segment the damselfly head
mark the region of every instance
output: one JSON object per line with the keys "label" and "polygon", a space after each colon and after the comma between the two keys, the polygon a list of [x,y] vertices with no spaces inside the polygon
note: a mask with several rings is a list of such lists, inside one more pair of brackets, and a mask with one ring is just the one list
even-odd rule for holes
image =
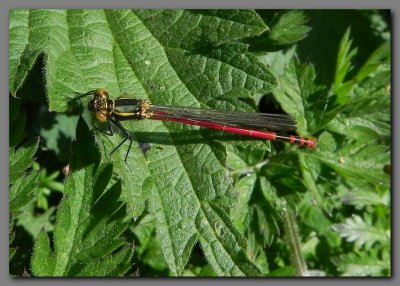
{"label": "damselfly head", "polygon": [[109,97],[107,90],[103,88],[100,88],[96,89],[95,93],[95,97],[97,98],[101,98],[108,99]]}

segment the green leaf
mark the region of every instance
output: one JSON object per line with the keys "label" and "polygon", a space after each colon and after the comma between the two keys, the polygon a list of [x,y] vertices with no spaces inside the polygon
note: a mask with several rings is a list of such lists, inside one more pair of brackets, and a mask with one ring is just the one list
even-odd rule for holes
{"label": "green leaf", "polygon": [[35,204],[31,203],[26,206],[22,209],[21,208],[21,213],[16,216],[17,221],[17,225],[22,227],[35,239],[43,228],[49,232],[54,230],[54,226],[51,220],[55,212],[55,208],[53,207],[50,208],[43,213],[35,214]]}
{"label": "green leaf", "polygon": [[[134,10],[149,29],[153,31],[156,38],[161,38],[170,46],[177,46],[189,50],[201,48],[205,45],[210,45],[217,46],[225,43],[243,39],[244,38],[260,34],[268,29],[257,13],[252,10],[232,10],[228,9],[224,10],[170,10]],[[169,33],[165,33],[167,29]]]}
{"label": "green leaf", "polygon": [[[66,99],[72,96],[75,91],[86,91],[102,86],[108,89],[113,99],[125,92],[160,104],[211,107],[210,100],[218,97],[248,94],[254,97],[270,91],[275,84],[275,80],[266,67],[254,57],[240,40],[263,33],[267,28],[254,11],[233,11],[137,10],[50,10],[33,10],[24,12],[16,11],[11,13],[11,21],[15,20],[29,31],[29,36],[12,31],[12,41],[26,43],[27,49],[43,51],[46,55],[46,82],[50,110],[62,111],[66,109]],[[220,145],[208,143],[209,138],[202,135],[196,144],[177,144],[191,131],[195,131],[199,128],[172,123],[148,122],[125,123],[139,141],[154,144],[145,156],[136,142],[133,146],[126,165],[123,161],[128,144],[124,144],[112,157],[115,172],[121,178],[123,191],[120,196],[126,203],[132,217],[138,217],[144,209],[144,200],[149,199],[155,217],[163,217],[157,221],[157,233],[168,234],[159,236],[167,262],[176,275],[181,274],[200,231],[194,222],[200,205],[214,200],[229,201],[235,196],[224,166],[224,150]],[[105,161],[122,139],[118,136],[111,138],[100,135],[99,145]],[[17,88],[23,80],[23,68],[19,66],[20,74],[13,70],[9,76],[13,86]],[[213,266],[221,269],[226,276],[229,272],[227,265],[218,265],[222,261],[212,258]],[[240,267],[242,262],[233,257],[220,255]],[[74,158],[82,159],[91,152],[89,148]],[[235,253],[237,248],[231,248],[228,253]],[[22,52],[14,54],[11,58],[17,58]],[[210,208],[205,208],[211,212],[203,215],[214,215]],[[56,273],[62,273],[63,269],[56,269]],[[243,272],[252,267],[243,267]],[[256,273],[250,271],[241,275]],[[38,39],[29,43],[28,39]],[[240,273],[232,270],[235,275]]]}
{"label": "green leaf", "polygon": [[384,171],[384,166],[389,163],[390,157],[390,151],[387,145],[368,145],[361,143],[353,143],[346,146],[334,153],[330,153],[326,152],[312,155],[313,157],[317,158],[327,165],[334,169],[338,174],[350,181],[356,180],[358,181],[363,180],[364,184],[369,183],[376,185],[390,186],[390,177]]}
{"label": "green leaf", "polygon": [[145,267],[141,267],[138,265],[139,268],[151,267],[152,271],[150,274],[141,272],[141,276],[164,276],[169,274],[168,266],[164,258],[160,243],[155,234],[155,227],[154,218],[150,215],[145,215],[141,220],[137,222],[138,224],[131,229],[135,235],[135,258],[137,255],[137,260],[146,266]]}
{"label": "green leaf", "polygon": [[38,185],[38,178],[39,172],[33,172],[28,175],[15,180],[13,184],[10,188],[9,201],[9,207],[11,211],[16,212],[20,212],[24,206],[28,204],[34,198],[34,194]]}
{"label": "green leaf", "polygon": [[269,36],[274,43],[278,45],[289,45],[297,42],[305,38],[311,29],[311,27],[305,25],[309,20],[309,18],[304,11],[298,10],[291,10],[278,13],[277,19],[273,21],[273,25]]}
{"label": "green leaf", "polygon": [[359,248],[364,245],[368,250],[376,242],[380,242],[384,244],[388,243],[390,240],[390,234],[382,229],[376,227],[376,225],[372,225],[371,222],[364,221],[360,216],[354,215],[352,217],[345,220],[345,223],[332,225],[333,229],[339,233],[343,237],[345,237],[348,242],[355,242],[355,247]]}
{"label": "green leaf", "polygon": [[10,35],[9,48],[10,49],[9,62],[10,69],[9,73],[10,91],[13,96],[15,96],[18,89],[21,88],[23,82],[26,78],[29,70],[32,68],[34,63],[41,52],[36,46],[29,43],[30,36],[29,21],[29,10],[23,9],[10,10],[10,22],[9,31]]}
{"label": "green leaf", "polygon": [[300,41],[306,37],[311,29],[312,28],[306,25],[309,20],[306,12],[299,10],[285,10],[281,11],[261,10],[257,10],[257,11],[267,25],[269,25],[270,29],[269,33],[265,33],[259,36],[252,38],[247,42],[251,45],[251,49],[260,53],[265,54],[266,51],[276,51],[287,47]]}
{"label": "green leaf", "polygon": [[300,239],[299,235],[298,228],[295,218],[291,210],[287,209],[284,213],[284,222],[286,234],[285,238],[287,243],[290,250],[291,257],[291,261],[296,271],[296,276],[307,276],[307,267],[304,260],[304,257],[301,251],[300,244]]}
{"label": "green leaf", "polygon": [[14,222],[14,218],[11,214],[9,217],[9,261],[11,261],[14,256],[16,252],[16,248],[11,246],[15,238]]}
{"label": "green leaf", "polygon": [[54,152],[61,161],[66,162],[70,156],[69,147],[71,143],[75,138],[76,127],[79,117],[63,114],[57,114],[51,113],[48,117],[43,119],[42,121],[51,122],[51,126],[46,126],[46,128],[41,129],[40,135],[44,140],[46,150]]}
{"label": "green leaf", "polygon": [[[343,105],[347,101],[345,97],[346,93],[342,91],[347,89],[350,88],[344,85],[344,80],[346,75],[351,67],[351,59],[355,56],[357,52],[357,48],[351,49],[352,41],[350,38],[350,28],[348,28],[345,33],[340,43],[338,56],[336,66],[335,80],[334,87],[335,92],[338,96],[337,101]],[[352,85],[352,83],[349,84]]]}
{"label": "green leaf", "polygon": [[9,183],[12,184],[18,179],[22,179],[20,178],[23,177],[25,171],[32,165],[33,161],[33,157],[36,151],[38,146],[39,140],[32,140],[26,144],[18,149],[12,148],[11,147],[9,151],[10,155],[9,179]]}
{"label": "green leaf", "polygon": [[79,274],[79,276],[89,276],[87,277],[99,276],[103,277],[110,276],[114,277],[123,275],[129,270],[131,266],[129,262],[133,254],[132,248],[128,247],[124,247],[124,248],[117,253],[118,254],[108,256],[103,259],[94,259],[89,262],[83,269]]}
{"label": "green leaf", "polygon": [[296,271],[294,267],[292,266],[287,266],[285,267],[279,268],[275,270],[268,273],[268,276],[273,277],[291,277],[296,275]]}
{"label": "green leaf", "polygon": [[352,205],[356,206],[359,210],[365,206],[371,206],[381,204],[387,207],[390,205],[390,192],[388,188],[386,192],[385,191],[382,195],[377,192],[371,191],[367,189],[360,189],[354,188],[347,192],[340,200],[345,204]]}
{"label": "green leaf", "polygon": [[45,230],[46,229],[42,229],[39,233],[36,239],[35,244],[35,250],[32,259],[31,263],[32,267],[32,271],[36,276],[43,277],[53,276],[55,265],[56,259],[54,255],[50,249],[50,242]]}
{"label": "green leaf", "polygon": [[248,258],[245,251],[244,252],[246,242],[245,238],[234,228],[229,219],[222,209],[215,205],[209,205],[203,204],[199,213],[196,219],[196,225],[199,230],[200,236],[200,242],[207,259],[219,277],[220,276],[257,276],[262,275],[260,271]]}
{"label": "green leaf", "polygon": [[[216,83],[221,84],[218,93],[225,92],[232,89],[264,87],[261,92],[272,88],[274,81],[264,66],[260,65],[261,70],[251,76],[246,76],[248,67],[254,71],[254,67],[245,63],[251,61],[250,54],[246,54],[244,46],[232,54],[227,48],[204,54],[204,46],[211,47],[233,42],[259,34],[266,30],[266,26],[255,12],[242,10],[229,11],[141,10],[87,10],[17,10],[11,10],[10,41],[16,45],[11,45],[10,66],[16,67],[10,72],[10,81],[15,90],[20,86],[38,53],[45,52],[47,56],[46,78],[51,110],[65,110],[65,97],[76,91],[85,91],[102,86],[114,91],[133,92],[141,97],[153,92],[150,87],[161,90],[161,94],[157,93],[157,98],[166,93],[177,97],[189,92],[200,101],[199,97],[210,96],[203,88],[202,94],[196,94],[196,87],[215,89]],[[204,71],[214,73],[218,70],[221,80],[214,83],[209,81]],[[90,65],[98,60],[102,62],[108,58],[108,64],[104,64],[100,69],[92,70]],[[189,90],[181,89],[173,91],[169,86],[174,82],[186,85]],[[96,17],[98,23],[93,26],[85,25]],[[21,65],[20,59],[23,55],[30,64]],[[89,41],[101,43],[101,49],[91,45]],[[85,80],[92,72],[97,78],[90,81]],[[82,34],[86,34],[86,40],[82,41]],[[190,78],[177,78],[191,74]],[[233,79],[226,81],[225,74]],[[31,53],[24,53],[23,50],[35,51]],[[197,69],[192,70],[192,63]],[[171,73],[177,76],[170,78]],[[196,70],[203,71],[200,75]],[[115,61],[115,66],[110,62]]]}
{"label": "green leaf", "polygon": [[367,253],[363,252],[359,253],[354,253],[344,254],[339,257],[335,257],[333,260],[338,267],[339,271],[341,271],[343,276],[363,276],[361,277],[370,276],[387,276],[389,272],[390,266],[390,261],[387,256],[383,261],[378,257],[378,253],[375,251]]}
{"label": "green leaf", "polygon": [[378,140],[388,140],[390,137],[390,110],[391,106],[389,89],[390,83],[390,74],[389,67],[385,65],[381,65],[375,73],[360,83],[355,85],[352,91],[348,94],[349,98],[348,103],[341,111],[336,118],[327,125],[328,129],[334,132],[342,134],[349,138],[352,138],[358,141],[367,143]]}
{"label": "green leaf", "polygon": [[[32,268],[36,276],[81,276],[85,275],[100,276],[121,275],[127,271],[133,249],[127,249],[121,235],[128,225],[122,221],[126,214],[126,208],[118,201],[121,190],[120,184],[116,183],[106,190],[107,178],[108,166],[100,166],[96,175],[93,178],[93,168],[76,172],[70,175],[66,182],[63,200],[58,210],[54,232],[54,252],[49,249],[49,242],[45,243],[45,234],[39,236],[35,244],[34,255],[32,259]],[[43,260],[43,258],[52,256],[52,260]]]}
{"label": "green leaf", "polygon": [[305,185],[307,189],[310,193],[310,199],[320,207],[326,210],[327,208],[327,203],[323,196],[323,188],[319,185],[317,183],[318,176],[320,175],[320,162],[314,158],[310,157],[305,154],[298,152],[299,164],[301,168],[302,175]]}
{"label": "green leaf", "polygon": [[381,45],[378,49],[376,49],[368,59],[365,64],[361,67],[357,74],[355,78],[359,82],[363,81],[365,78],[370,76],[374,74],[379,68],[383,63],[389,64],[390,62],[390,42],[385,42],[385,43]]}
{"label": "green leaf", "polygon": [[311,98],[315,92],[316,88],[313,83],[315,76],[315,71],[311,65],[302,65],[293,57],[285,70],[285,74],[278,78],[278,82],[279,86],[274,89],[273,93],[275,98],[286,112],[291,115],[296,119],[298,132],[303,135],[307,135],[313,128],[315,124],[311,114],[306,112],[309,108]]}

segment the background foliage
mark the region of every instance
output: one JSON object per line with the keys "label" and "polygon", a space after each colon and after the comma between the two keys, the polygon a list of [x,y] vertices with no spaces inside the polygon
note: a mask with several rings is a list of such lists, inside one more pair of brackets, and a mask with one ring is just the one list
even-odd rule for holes
{"label": "background foliage", "polygon": [[[311,10],[29,10],[17,9],[10,12],[10,272],[14,276],[304,276],[390,276],[390,13],[385,10]],[[315,151],[278,143],[274,144],[173,123],[142,121],[123,123],[137,139],[126,165],[123,161],[127,145],[110,157],[109,152],[123,139],[117,135],[110,138],[94,130],[84,99],[78,107],[66,104],[78,92],[85,92],[100,87],[106,87],[113,98],[126,93],[160,104],[193,106],[218,109],[289,113],[297,119],[299,135],[317,137],[320,143]]]}

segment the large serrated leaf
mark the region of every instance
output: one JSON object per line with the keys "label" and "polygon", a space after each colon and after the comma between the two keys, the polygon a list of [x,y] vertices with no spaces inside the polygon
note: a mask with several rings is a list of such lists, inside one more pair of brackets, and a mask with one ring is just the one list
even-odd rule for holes
{"label": "large serrated leaf", "polygon": [[[18,66],[18,59],[25,50],[40,51],[46,54],[46,82],[50,110],[61,111],[66,109],[66,100],[74,96],[74,92],[84,92],[100,87],[108,88],[112,99],[124,93],[150,100],[156,104],[210,107],[211,100],[218,97],[259,96],[270,91],[276,83],[268,68],[249,52],[242,40],[262,33],[268,29],[258,15],[252,10],[205,11],[173,10],[18,10],[11,12],[11,21],[17,21],[10,32],[12,42],[20,43],[9,59],[17,68],[9,73],[14,91],[21,85],[32,59],[28,58],[26,66]],[[198,133],[198,128],[174,123],[150,122],[140,122],[124,123],[139,142],[150,143],[150,150],[144,155],[140,148],[140,144],[134,143],[126,165],[123,161],[128,144],[124,144],[113,156],[114,171],[122,180],[122,197],[134,218],[143,212],[145,199],[149,199],[152,211],[157,220],[157,232],[169,267],[177,275],[181,274],[188,260],[193,246],[202,232],[195,223],[200,205],[215,201],[223,207],[231,206],[235,196],[229,175],[225,169],[225,151],[221,145],[211,143],[206,135],[199,133],[201,141],[182,143],[182,138],[190,138],[190,132]],[[256,275],[256,267],[249,262],[243,262],[234,255],[240,247],[222,240],[217,254],[207,249],[206,255],[222,255],[223,260],[214,259],[212,266],[225,275]],[[108,161],[110,152],[123,139],[117,135],[112,138],[100,135],[99,144],[104,160]],[[216,214],[209,208],[205,208],[203,216],[212,216],[214,220],[229,224],[226,217]],[[55,269],[55,273],[65,273],[67,262]],[[224,247],[230,253],[225,258]],[[235,105],[229,105],[230,110],[236,109]],[[242,268],[241,263],[249,264]],[[34,43],[29,39],[37,39]]]}

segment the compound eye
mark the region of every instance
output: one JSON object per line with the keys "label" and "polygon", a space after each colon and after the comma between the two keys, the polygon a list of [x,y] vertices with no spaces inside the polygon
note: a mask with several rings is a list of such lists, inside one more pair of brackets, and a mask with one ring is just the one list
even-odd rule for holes
{"label": "compound eye", "polygon": [[88,102],[88,110],[92,112],[96,111],[96,105],[94,100],[92,100]]}

